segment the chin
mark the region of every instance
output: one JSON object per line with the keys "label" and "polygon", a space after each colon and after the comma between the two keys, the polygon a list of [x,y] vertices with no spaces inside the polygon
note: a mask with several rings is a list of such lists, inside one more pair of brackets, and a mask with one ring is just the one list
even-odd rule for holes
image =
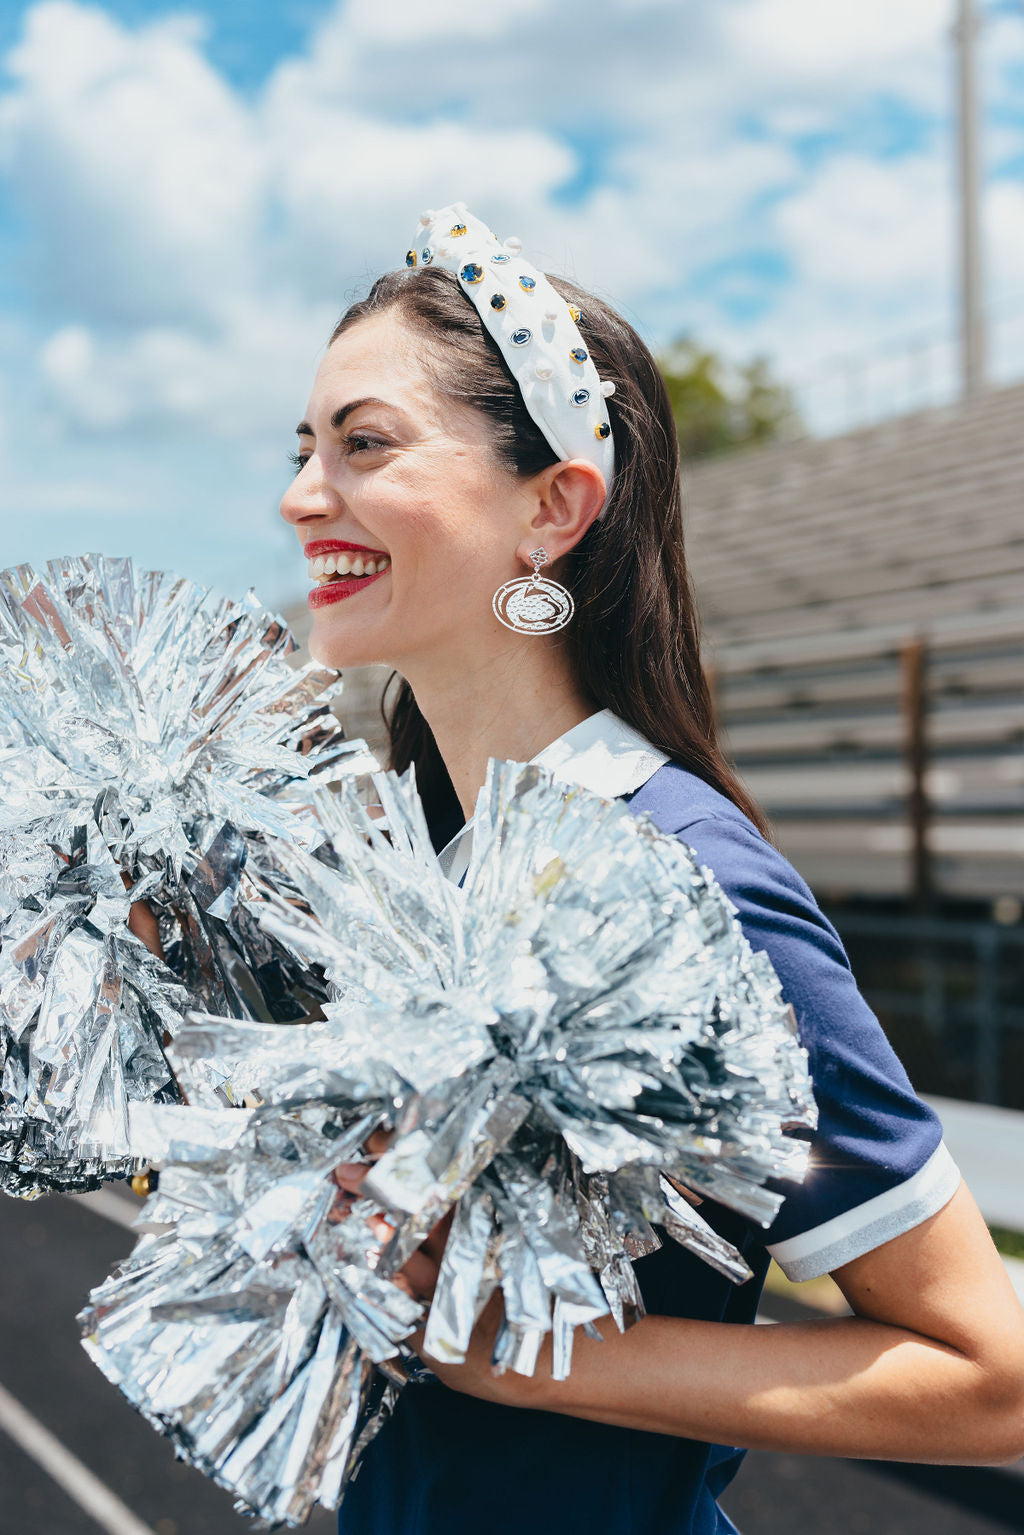
{"label": "chin", "polygon": [[320,638],[314,633],[310,638],[308,646],[310,656],[316,663],[338,670],[342,669],[328,653],[331,648],[328,644],[320,643]]}
{"label": "chin", "polygon": [[318,635],[314,632],[310,639],[308,648],[311,658],[319,664],[340,671],[375,664],[379,659],[378,655],[365,653],[362,647],[355,644],[347,645],[324,635]]}
{"label": "chin", "polygon": [[347,625],[333,624],[327,620],[315,616],[308,644],[309,655],[319,664],[338,671],[377,664],[387,664],[379,646],[369,643],[367,634],[354,627],[347,635],[344,631]]}

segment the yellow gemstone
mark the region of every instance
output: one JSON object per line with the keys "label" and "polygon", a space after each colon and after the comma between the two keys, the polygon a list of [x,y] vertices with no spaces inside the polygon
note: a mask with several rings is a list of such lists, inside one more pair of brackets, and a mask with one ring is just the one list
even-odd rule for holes
{"label": "yellow gemstone", "polygon": [[459,237],[464,236],[467,232],[467,226],[463,223],[455,223],[449,231],[450,237]]}

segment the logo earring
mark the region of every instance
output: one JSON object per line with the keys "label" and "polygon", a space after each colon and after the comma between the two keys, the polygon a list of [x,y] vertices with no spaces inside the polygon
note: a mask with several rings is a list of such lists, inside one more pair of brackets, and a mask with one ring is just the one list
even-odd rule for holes
{"label": "logo earring", "polygon": [[543,547],[538,547],[529,555],[534,567],[532,576],[515,579],[503,584],[494,595],[492,605],[495,615],[503,625],[517,633],[546,634],[563,629],[571,620],[574,613],[574,603],[571,593],[559,583],[540,576],[540,569],[550,559]]}

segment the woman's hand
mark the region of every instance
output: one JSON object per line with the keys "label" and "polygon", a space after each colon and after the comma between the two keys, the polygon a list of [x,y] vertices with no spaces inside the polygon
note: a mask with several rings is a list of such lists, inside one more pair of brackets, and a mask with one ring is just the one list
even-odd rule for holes
{"label": "woman's hand", "polygon": [[[144,901],[136,901],[129,906],[128,925],[131,932],[142,941],[151,952],[163,962],[164,954],[160,938],[158,921],[151,907]],[[126,892],[132,888],[132,880],[122,872],[122,879]]]}
{"label": "woman's hand", "polygon": [[[429,1303],[433,1296],[454,1211],[450,1210],[432,1229],[421,1245],[394,1277],[394,1282],[413,1298]],[[348,1216],[356,1199],[361,1197],[361,1186],[370,1167],[390,1147],[394,1133],[377,1130],[370,1135],[365,1148],[368,1158],[367,1162],[340,1164],[331,1175],[341,1191],[334,1203],[329,1218],[338,1222]],[[394,1229],[382,1215],[373,1215],[367,1220],[375,1239],[383,1243],[390,1239]]]}
{"label": "woman's hand", "polygon": [[[134,901],[130,906],[127,920],[129,929],[162,963],[165,959],[160,937],[157,917],[146,901]],[[122,872],[122,880],[126,891],[130,890],[133,882],[128,875]],[[165,1030],[161,1041],[166,1049],[171,1040],[171,1033]],[[188,1098],[179,1088],[183,1102],[188,1104]]]}
{"label": "woman's hand", "polygon": [[[503,1316],[503,1297],[497,1289],[477,1320],[464,1363],[456,1365],[439,1361],[424,1351],[425,1328],[420,1328],[406,1340],[443,1384],[462,1393],[497,1402],[526,1404],[526,1398],[537,1399],[539,1383],[508,1372],[499,1376],[493,1372],[491,1362],[494,1344]],[[392,1280],[407,1294],[429,1306],[433,1298],[454,1214],[454,1206],[434,1227]],[[331,1173],[340,1190],[328,1218],[337,1221],[345,1219],[361,1194],[362,1184],[371,1166],[391,1145],[394,1133],[379,1130],[372,1133],[365,1146],[367,1162],[341,1164]],[[395,1228],[380,1214],[369,1217],[368,1226],[378,1241],[385,1243]],[[532,1400],[531,1405],[543,1406],[540,1400]]]}
{"label": "woman's hand", "polygon": [[[493,1347],[503,1314],[503,1300],[499,1289],[486,1305],[474,1328],[465,1362],[456,1366],[438,1360],[424,1352],[425,1328],[419,1328],[407,1341],[442,1382],[463,1393],[494,1401],[517,1402],[523,1391],[522,1377],[494,1375],[491,1365]],[[454,1207],[446,1213],[394,1277],[394,1282],[407,1294],[429,1306],[433,1298],[454,1214]],[[387,1150],[393,1139],[393,1132],[375,1131],[366,1142],[367,1162],[340,1164],[331,1175],[341,1191],[328,1218],[344,1220],[361,1194],[361,1186],[372,1163]],[[386,1242],[395,1229],[382,1215],[373,1215],[367,1222],[377,1241]]]}
{"label": "woman's hand", "polygon": [[157,918],[148,903],[140,900],[132,904],[129,911],[128,924],[130,931],[143,942],[152,953],[160,960],[164,959]]}

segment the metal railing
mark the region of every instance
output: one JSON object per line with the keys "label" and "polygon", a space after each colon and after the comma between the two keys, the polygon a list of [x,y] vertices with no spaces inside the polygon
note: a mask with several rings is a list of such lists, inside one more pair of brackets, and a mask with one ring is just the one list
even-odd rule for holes
{"label": "metal railing", "polygon": [[[867,352],[833,357],[786,377],[804,430],[795,427],[791,435],[833,436],[924,410],[952,405],[962,398],[960,340],[952,321],[945,325],[899,335]],[[997,387],[1024,379],[1024,291],[1007,294],[986,309],[989,387]]]}
{"label": "metal railing", "polygon": [[879,1017],[919,1091],[1024,1109],[1024,924],[1002,925],[994,921],[954,919],[889,912],[883,915],[840,908],[828,912],[848,950],[862,993]]}

